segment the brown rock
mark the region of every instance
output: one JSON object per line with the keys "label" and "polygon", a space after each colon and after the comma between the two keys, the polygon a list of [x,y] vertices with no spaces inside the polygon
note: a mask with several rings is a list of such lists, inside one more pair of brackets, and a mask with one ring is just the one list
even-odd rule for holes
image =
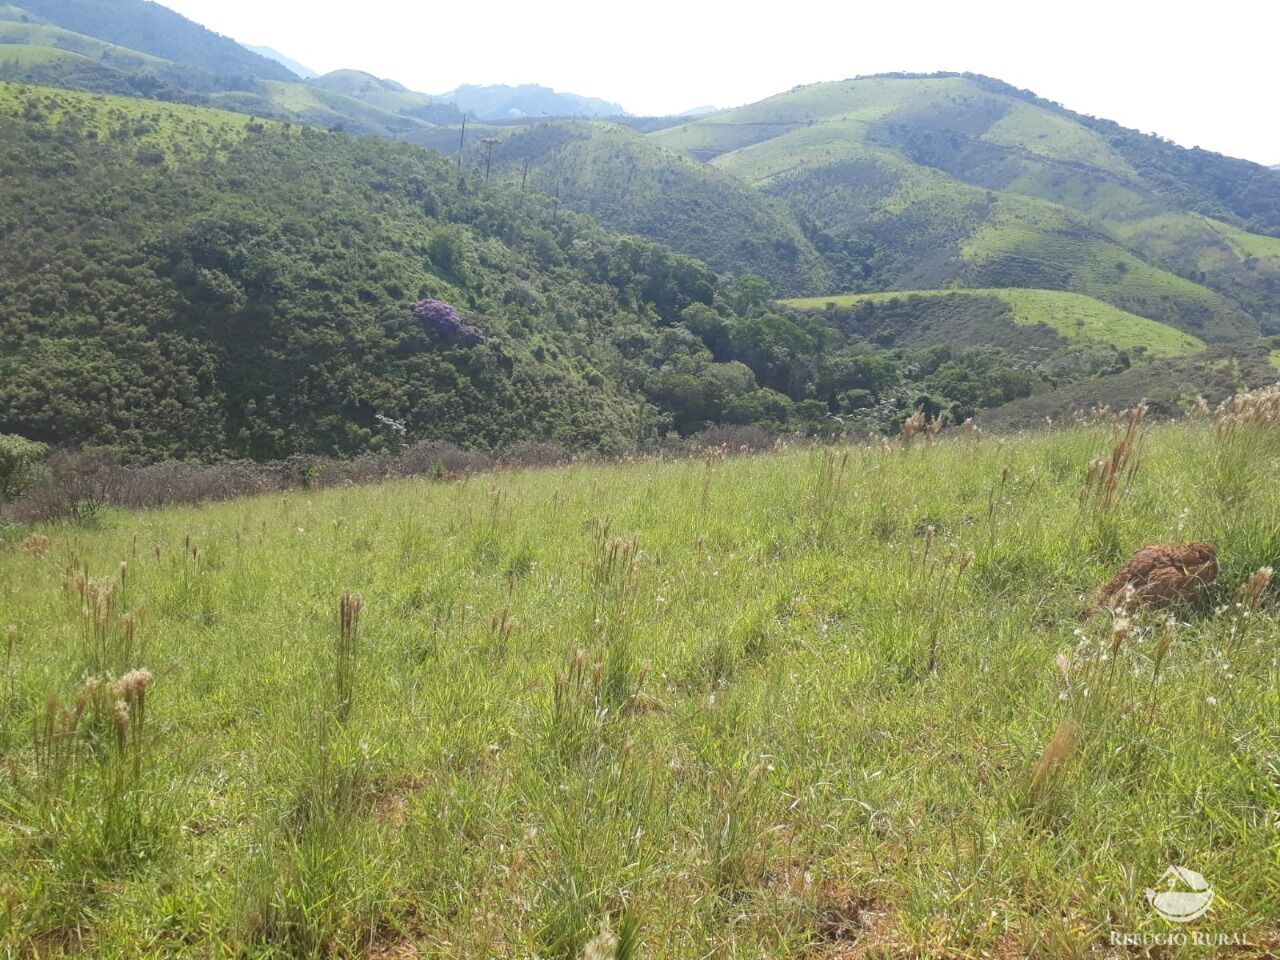
{"label": "brown rock", "polygon": [[1098,607],[1133,612],[1142,608],[1155,609],[1199,599],[1218,575],[1218,563],[1214,547],[1205,541],[1187,544],[1161,544],[1147,546],[1137,551],[1109,582],[1100,588],[1096,596]]}

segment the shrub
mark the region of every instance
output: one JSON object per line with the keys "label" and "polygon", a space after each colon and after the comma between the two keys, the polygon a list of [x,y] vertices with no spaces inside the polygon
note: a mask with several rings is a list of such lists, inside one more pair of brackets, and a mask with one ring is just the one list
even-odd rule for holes
{"label": "shrub", "polygon": [[29,490],[18,506],[19,518],[29,522],[70,521],[80,523],[92,522],[103,507],[110,502],[112,491],[118,488],[121,471],[117,459],[110,451],[56,452],[47,459],[44,478]]}
{"label": "shrub", "polygon": [[29,440],[18,435],[0,434],[0,502],[11,501],[24,492],[34,482],[39,464],[48,451],[44,444]]}

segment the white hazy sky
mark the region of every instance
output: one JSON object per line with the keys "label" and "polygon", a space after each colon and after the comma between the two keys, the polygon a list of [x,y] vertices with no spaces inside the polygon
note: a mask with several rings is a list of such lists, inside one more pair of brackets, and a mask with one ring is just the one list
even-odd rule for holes
{"label": "white hazy sky", "polygon": [[428,93],[440,93],[463,83],[540,83],[560,90],[606,98],[637,114],[673,113],[706,103],[724,107],[748,103],[799,84],[888,71],[970,71],[994,76],[1076,109],[1174,140],[1269,164],[1280,164],[1280,66],[1276,56],[1280,9],[1276,0],[1218,0],[1212,4],[1170,0],[871,0],[788,0],[766,6],[722,0],[541,0],[491,0],[454,3],[382,0],[163,0],[166,6],[241,42],[271,46],[314,70],[361,69]]}

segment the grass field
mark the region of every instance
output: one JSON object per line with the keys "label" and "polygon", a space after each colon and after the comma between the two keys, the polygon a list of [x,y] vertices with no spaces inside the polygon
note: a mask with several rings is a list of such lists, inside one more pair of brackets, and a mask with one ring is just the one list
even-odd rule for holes
{"label": "grass field", "polygon": [[[970,437],[880,448],[800,449],[750,457],[594,465],[294,494],[162,512],[105,514],[98,527],[14,531],[0,550],[0,624],[8,624],[0,717],[0,951],[8,956],[163,957],[1120,957],[1111,933],[1170,933],[1142,896],[1172,862],[1201,872],[1217,890],[1213,910],[1193,928],[1247,935],[1246,957],[1275,948],[1280,887],[1280,697],[1274,600],[1231,608],[1232,592],[1262,565],[1280,560],[1280,443],[1273,423],[1223,430],[1202,423],[1149,428],[1136,442],[1137,477],[1110,501],[1078,496],[1090,460],[1111,453],[1118,428],[1105,424],[1007,441]],[[1223,571],[1205,604],[1114,628],[1108,616],[1082,621],[1089,593],[1143,543],[1203,538],[1217,544]],[[1213,951],[1175,947],[1160,956],[1211,956]]]}
{"label": "grass field", "polygon": [[1021,324],[1046,324],[1069,341],[1080,342],[1110,343],[1122,349],[1141,347],[1152,357],[1181,356],[1204,350],[1205,344],[1197,338],[1167,325],[1132,314],[1097,300],[1078,294],[1047,290],[998,289],[909,291],[793,299],[784,301],[787,305],[802,309],[821,309],[830,303],[847,307],[862,302],[882,302],[916,296],[979,296],[1000,298],[1010,306],[1015,321]]}

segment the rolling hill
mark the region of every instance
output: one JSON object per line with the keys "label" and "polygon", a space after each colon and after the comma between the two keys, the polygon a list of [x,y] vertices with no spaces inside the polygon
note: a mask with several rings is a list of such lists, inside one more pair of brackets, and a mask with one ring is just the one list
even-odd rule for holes
{"label": "rolling hill", "polygon": [[[976,74],[888,75],[802,87],[748,106],[678,118],[623,118],[619,105],[535,87],[462,87],[436,98],[355,69],[302,80],[283,66],[142,0],[104,6],[84,0],[36,0],[0,6],[0,79],[136,98],[99,104],[30,87],[6,87],[14,178],[0,228],[59,264],[59,277],[28,277],[10,262],[6,314],[41,331],[40,303],[59,302],[96,253],[51,250],[23,205],[30,195],[67,231],[80,215],[54,201],[37,176],[40,138],[56,137],[68,149],[70,200],[133,181],[160,195],[180,183],[219,209],[241,196],[263,231],[294,252],[270,297],[238,273],[180,290],[152,255],[166,246],[132,218],[167,216],[131,188],[115,215],[131,226],[114,252],[138,270],[139,317],[184,315],[213,323],[210,302],[225,294],[259,320],[287,303],[285,327],[302,323],[297,304],[316,304],[302,261],[336,271],[381,309],[410,291],[446,290],[522,344],[496,359],[502,374],[441,373],[424,389],[441,410],[464,395],[473,412],[466,422],[406,414],[402,358],[385,351],[403,332],[380,316],[370,365],[346,355],[334,361],[356,385],[339,399],[330,385],[253,418],[224,410],[225,398],[255,397],[279,371],[257,366],[254,384],[227,373],[235,345],[207,343],[185,328],[155,368],[217,409],[211,431],[166,426],[145,395],[133,423],[110,384],[138,373],[119,339],[105,353],[99,333],[80,344],[73,320],[57,313],[32,370],[10,370],[11,423],[36,422],[41,436],[112,445],[144,459],[158,454],[275,456],[298,451],[354,453],[388,442],[369,425],[374,396],[395,396],[415,435],[494,447],[528,437],[607,448],[726,423],[821,431],[830,416],[869,430],[891,430],[915,406],[961,418],[998,405],[1106,392],[1108,382],[1141,385],[1146,369],[1172,398],[1197,380],[1216,391],[1223,357],[1249,377],[1273,368],[1263,335],[1280,333],[1280,173],[1141,135]],[[330,170],[345,207],[341,257],[278,234],[295,217],[265,196],[275,190],[320,222],[326,209],[268,169],[273,151],[286,169]],[[518,424],[492,405],[526,390],[540,398],[562,379],[566,398],[588,385],[606,391],[577,418],[554,418],[545,398]],[[98,386],[70,416],[43,406],[46,386],[73,369]],[[71,300],[93,303],[92,323],[115,328],[125,308],[96,273]],[[428,160],[350,141],[349,133],[406,141],[447,154]],[[470,250],[466,272],[438,269],[431,243]],[[387,268],[368,238],[381,230],[408,260]],[[123,326],[159,349],[151,320]],[[218,233],[218,259],[240,242],[237,229]],[[397,157],[411,173],[377,176],[358,165],[384,170]],[[92,180],[89,164],[106,164],[112,183]],[[291,341],[321,371],[327,361]],[[225,166],[234,158],[250,172],[234,177]],[[363,273],[390,279],[371,292]]]}
{"label": "rolling hill", "polygon": [[340,70],[310,79],[309,86],[354,99],[385,112],[435,124],[460,124],[463,114],[457,107],[443,100],[412,91],[393,81],[382,79],[361,71]]}
{"label": "rolling hill", "polygon": [[829,267],[784,205],[764,197],[736,178],[673,153],[627,127],[602,121],[565,121],[531,126],[486,128],[470,137],[467,159],[479,164],[494,136],[500,140],[491,152],[494,166],[509,183],[550,195],[614,230],[644,236],[697,257],[722,274],[737,275],[753,271],[767,278],[778,292],[796,294],[830,287],[834,281]]}
{"label": "rolling hill", "polygon": [[[242,456],[273,458],[296,452],[352,453],[381,448],[403,436],[491,447],[538,439],[575,447],[624,448],[660,430],[664,415],[621,370],[691,304],[711,305],[717,290],[706,267],[655,246],[609,234],[587,219],[462,178],[451,163],[411,145],[264,122],[233,112],[0,83],[0,431],[60,444],[109,445],[130,459]],[[444,300],[462,312],[461,338],[414,315],[414,305],[425,297]]]}
{"label": "rolling hill", "polygon": [[[964,74],[879,76],[803,87],[744,107],[681,119],[627,120],[622,125],[534,119],[531,114],[621,113],[619,105],[528,87],[463,87],[435,98],[360,71],[342,70],[302,82],[270,60],[245,61],[227,52],[227,40],[195,26],[171,30],[167,41],[138,39],[156,24],[172,22],[137,0],[92,16],[87,0],[43,0],[0,15],[0,77],[73,88],[203,104],[269,118],[405,140],[457,155],[462,112],[472,117],[461,159],[474,169],[546,194],[618,231],[646,237],[698,258],[729,278],[760,274],[781,294],[792,296],[937,289],[1038,289],[1076,293],[1213,343],[1280,331],[1280,175],[1264,167],[1178,146],[1071,111],[990,78]],[[237,79],[207,71],[259,70]]]}
{"label": "rolling hill", "polygon": [[0,304],[0,430],[51,443],[108,447],[130,460],[361,454],[418,439],[491,449],[537,440],[574,448],[617,450],[718,425],[762,425],[769,429],[892,431],[918,407],[957,422],[986,409],[1202,348],[1187,334],[1079,295],[1054,291],[996,289],[950,295],[891,296],[815,309],[771,305],[769,285],[759,278],[723,285],[703,263],[646,241],[611,233],[552,197],[514,182],[523,153],[593,168],[595,151],[630,151],[635,206],[654,205],[664,219],[676,219],[682,205],[717,224],[706,236],[764,241],[790,230],[797,262],[814,271],[806,283],[824,284],[821,259],[786,212],[728,175],[672,154],[626,127],[595,122],[508,127],[500,176],[403,143],[272,122],[200,107],[0,83]]}
{"label": "rolling hill", "polygon": [[[1279,277],[1267,237],[1280,223],[1280,177],[1257,165],[1190,151],[1075,114],[996,81],[967,75],[889,76],[815,85],[654,132],[655,141],[723,170],[782,200],[835,236],[864,241],[875,250],[868,263],[867,289],[1010,286],[1058,289],[1085,294],[1209,339],[1230,339],[1256,334],[1258,320],[1270,327],[1280,321],[1275,293]],[[1249,244],[1263,248],[1264,257],[1246,249]]]}

